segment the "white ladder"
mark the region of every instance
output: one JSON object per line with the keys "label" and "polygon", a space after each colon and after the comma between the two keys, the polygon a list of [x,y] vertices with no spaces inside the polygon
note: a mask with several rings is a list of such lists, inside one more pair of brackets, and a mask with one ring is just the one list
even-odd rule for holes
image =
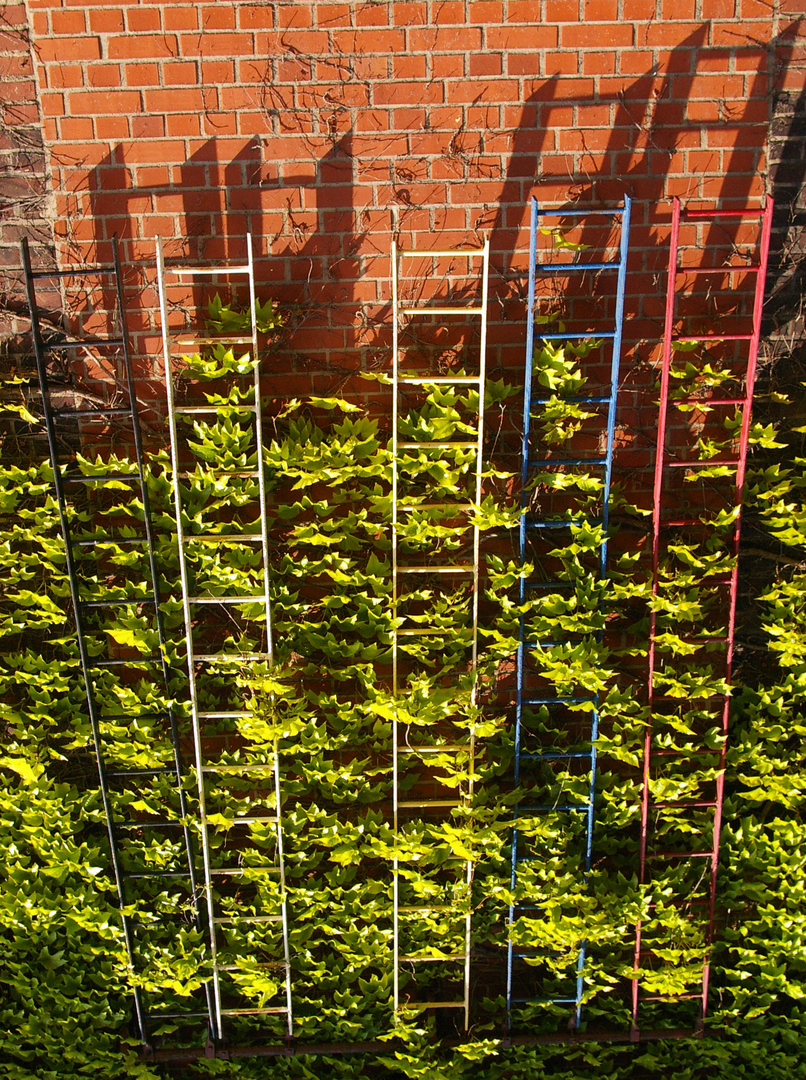
{"label": "white ladder", "polygon": [[[432,561],[417,560],[413,545],[404,538],[408,521],[422,522],[457,521],[481,505],[483,426],[486,354],[489,240],[480,249],[407,251],[392,245],[393,333],[392,520],[392,673],[394,702],[393,719],[393,822],[395,841],[393,861],[393,976],[395,1013],[404,1008],[462,1010],[465,1030],[470,1025],[471,897],[474,861],[467,858],[449,903],[401,903],[401,848],[406,844],[402,820],[411,821],[410,814],[437,817],[449,823],[452,809],[469,808],[473,801],[476,740],[474,723],[463,726],[459,738],[446,736],[445,729],[425,735],[434,741],[410,741],[409,736],[425,730],[400,717],[407,709],[403,697],[413,690],[406,678],[416,666],[406,654],[406,644],[427,641],[429,634],[445,633],[444,628],[429,628],[421,613],[413,619],[406,609],[406,586],[433,582],[435,609],[441,592],[447,596],[453,582],[464,582],[466,593],[464,636],[467,657],[464,682],[470,685],[468,701],[471,718],[477,702],[480,536],[477,522],[463,528],[472,534],[472,557],[450,561],[438,545]],[[479,360],[477,373],[437,374],[401,368],[401,335],[420,318],[479,319]],[[461,437],[424,441],[399,436],[405,394],[429,393],[428,388],[454,387],[479,394],[474,431],[461,430]],[[405,260],[431,260],[431,268],[449,259],[447,274],[459,259],[468,270],[462,277],[471,278],[470,266],[480,260],[480,299],[475,304],[408,303],[401,300],[401,268]],[[431,451],[438,451],[438,457],[464,456],[471,488],[467,502],[433,501],[426,492],[412,496],[400,490],[410,485],[415,462],[430,459]],[[408,965],[413,975],[421,964],[433,970],[432,965],[452,962],[462,965],[463,996],[408,1002],[401,1001],[401,964]],[[462,949],[444,953],[441,940],[434,940],[431,954],[418,947],[411,956],[401,949],[401,928],[405,923],[446,912],[464,923]],[[466,769],[466,779],[449,798],[400,797],[410,785],[438,787],[447,760],[457,770]],[[462,673],[455,671],[457,692]]]}
{"label": "white ladder", "polygon": [[[247,235],[247,261],[241,265],[195,266],[166,265],[161,237],[157,246],[157,269],[170,436],[177,537],[187,653],[189,689],[198,793],[198,827],[201,835],[205,893],[212,964],[217,1036],[223,1040],[226,1017],[270,1015],[285,1016],[288,1038],[293,1034],[290,952],[282,826],[282,797],[277,739],[263,762],[207,760],[204,743],[222,723],[244,721],[254,714],[247,709],[209,707],[215,683],[223,674],[233,677],[233,689],[237,691],[237,678],[244,665],[273,664],[268,537],[261,414],[254,264],[251,235]],[[257,498],[252,498],[253,525],[259,524],[259,531],[186,531],[182,518],[188,495],[202,478],[199,472],[182,471],[179,423],[229,415],[248,416],[254,438],[254,468],[211,470],[215,476],[244,482],[244,491],[257,480]],[[236,996],[239,965],[220,962],[224,927],[259,927],[263,924],[277,924],[282,930],[282,959],[262,966],[279,966],[284,972],[284,1003],[261,1007],[228,1007],[224,996]],[[247,280],[252,325],[248,336],[171,331],[168,291],[207,276]],[[232,377],[251,380],[248,403],[236,395],[235,403],[177,405],[175,389],[176,360],[191,350],[221,346],[241,348],[248,361]],[[189,565],[204,551],[225,551],[229,543],[259,553],[261,590],[259,594],[194,595]],[[208,807],[215,798],[216,777],[253,778],[266,776],[274,813],[229,817],[225,825],[208,817]],[[245,606],[263,607],[261,651],[197,650],[193,642],[213,626],[212,611],[224,609],[235,622]],[[271,825],[275,836],[275,867],[213,866],[220,833]],[[279,899],[271,913],[239,913],[227,908],[216,894],[239,881],[259,881],[262,876],[277,877]],[[235,984],[232,990],[221,985],[229,978]],[[229,912],[222,916],[219,905]],[[240,518],[248,516],[241,507]]]}

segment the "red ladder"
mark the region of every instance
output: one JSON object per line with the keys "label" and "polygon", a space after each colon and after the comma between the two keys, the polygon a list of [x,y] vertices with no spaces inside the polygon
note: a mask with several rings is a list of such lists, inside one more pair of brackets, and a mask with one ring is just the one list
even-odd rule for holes
{"label": "red ladder", "polygon": [[[689,986],[666,989],[659,985],[670,979],[669,965],[652,968],[654,912],[668,901],[649,902],[649,916],[636,924],[632,989],[632,1032],[638,1038],[640,1005],[651,1002],[699,1001],[699,1024],[707,1014],[711,943],[713,939],[735,624],[742,503],[774,201],[768,197],[762,210],[686,210],[674,199],[654,479],[652,550],[652,600],[650,605],[647,686],[648,716],[643,755],[639,879],[641,886],[651,885],[653,866],[675,862],[681,899],[670,903],[683,913],[696,938],[690,952],[703,958],[689,960]],[[674,598],[688,580],[685,565],[672,574],[667,562],[676,543],[705,554],[704,541],[714,542],[725,528],[722,556],[698,556],[703,577],[688,590],[690,631],[680,635],[680,610],[673,612]],[[705,317],[695,291],[701,274],[711,286],[707,296],[716,306],[717,329],[693,333],[694,319]],[[708,436],[721,422],[730,451],[723,454]],[[752,262],[742,262],[744,246],[753,248]],[[713,776],[706,782],[695,778],[705,767]],[[752,245],[747,241],[747,221],[751,221]],[[719,300],[732,311],[719,313]],[[679,679],[682,658],[688,669]],[[711,834],[708,847],[698,838]],[[718,260],[720,238],[725,259]],[[709,631],[708,617],[718,625]],[[669,423],[675,412],[682,421]],[[717,657],[712,666],[703,657]]]}

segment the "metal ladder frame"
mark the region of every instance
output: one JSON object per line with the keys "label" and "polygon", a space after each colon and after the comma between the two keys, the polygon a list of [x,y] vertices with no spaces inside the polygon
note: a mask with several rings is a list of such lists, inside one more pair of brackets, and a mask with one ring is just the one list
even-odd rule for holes
{"label": "metal ladder frame", "polygon": [[[527,529],[532,528],[568,528],[565,522],[527,522],[529,470],[550,464],[579,467],[588,464],[604,466],[601,522],[603,537],[599,550],[599,577],[606,577],[608,534],[615,422],[623,329],[624,298],[629,240],[631,201],[626,195],[623,208],[610,210],[540,210],[536,198],[531,198],[529,279],[521,463],[521,517],[519,527],[519,553],[522,566],[527,560]],[[534,459],[530,452],[532,406],[544,400],[533,396],[533,357],[535,342],[536,279],[538,274],[582,273],[594,270],[617,272],[614,328],[611,332],[577,335],[566,333],[547,333],[538,335],[542,340],[575,340],[608,339],[612,342],[609,396],[570,399],[581,404],[607,405],[605,453],[602,458]],[[515,806],[510,861],[510,888],[516,889],[518,857],[518,816],[529,810],[548,812],[561,809],[581,810],[586,814],[585,875],[590,871],[593,841],[599,711],[598,694],[586,699],[554,697],[530,698],[525,695],[525,653],[530,646],[526,636],[525,618],[521,614],[516,665],[516,699],[514,784],[518,786],[521,771],[524,706],[591,700],[590,754],[544,754],[535,756],[552,760],[564,757],[588,757],[591,762],[588,803],[544,808]],[[562,263],[537,263],[537,231],[540,218],[553,217],[581,219],[600,216],[621,217],[619,258],[613,261]],[[575,993],[573,997],[544,999],[516,998],[513,992],[513,965],[517,955],[511,935],[516,909],[524,905],[511,904],[508,913],[507,976],[507,1026],[511,1029],[513,1006],[534,1003],[574,1005],[574,1025],[580,1025],[587,941],[582,941],[578,957]],[[519,583],[519,604],[525,605],[530,584],[522,573]]]}
{"label": "metal ladder frame", "polygon": [[[199,829],[201,834],[207,916],[213,968],[213,986],[216,1037],[224,1039],[224,1017],[241,1015],[286,1015],[287,1039],[293,1037],[290,946],[282,826],[282,808],[278,745],[275,740],[270,771],[274,782],[276,840],[281,898],[279,916],[247,916],[238,923],[279,922],[282,927],[286,1006],[257,1009],[222,1009],[216,926],[236,920],[216,917],[213,889],[214,870],[211,866],[209,828],[206,810],[205,775],[219,773],[256,772],[257,766],[217,766],[205,761],[202,725],[205,719],[236,718],[250,713],[207,713],[199,709],[194,664],[220,661],[225,657],[238,661],[264,661],[271,665],[274,659],[270,598],[269,552],[260,396],[259,353],[253,248],[251,234],[247,234],[247,260],[244,264],[209,266],[166,266],[162,238],[157,241],[157,270],[170,437],[177,536],[185,629],[189,689],[199,801]],[[254,405],[237,404],[238,412],[251,411],[254,417],[261,530],[259,535],[263,564],[263,593],[255,596],[225,596],[195,597],[190,595],[186,547],[195,537],[186,537],[182,524],[182,490],[176,417],[184,412],[215,414],[228,406],[192,407],[185,409],[175,404],[172,358],[174,347],[219,344],[249,344],[252,356]],[[181,333],[173,337],[169,330],[167,288],[194,278],[244,276],[248,283],[251,318],[250,337],[210,336]],[[192,608],[197,605],[246,603],[265,604],[266,652],[237,654],[196,653],[194,649]],[[245,534],[211,534],[214,540],[234,539],[243,542]],[[234,818],[235,825],[251,823],[255,818]],[[178,281],[168,282],[165,275],[175,275]],[[249,533],[247,539],[258,536]]]}
{"label": "metal ladder frame", "polygon": [[[126,881],[132,878],[186,878],[189,882],[197,928],[202,926],[196,901],[197,887],[192,839],[187,823],[188,815],[184,775],[177,722],[173,710],[167,706],[174,767],[149,770],[106,770],[101,712],[97,700],[93,670],[147,662],[156,667],[158,684],[164,698],[169,699],[164,621],[160,607],[160,576],[156,561],[155,542],[146,477],[143,446],[129,348],[118,241],[113,239],[113,264],[52,271],[33,271],[28,239],[22,239],[22,260],[31,319],[32,335],[59,518],[65,549],[66,563],[81,669],[99,776],[100,789],[129,970],[134,975],[137,970],[137,933],[126,908],[131,902],[127,895]],[[148,596],[135,598],[128,606],[144,604],[154,608],[154,625],[158,634],[159,652],[154,656],[129,660],[95,660],[88,651],[85,612],[94,608],[123,606],[120,601],[84,601],[81,596],[80,575],[75,552],[76,547],[96,547],[95,541],[74,541],[69,520],[66,485],[73,483],[97,483],[105,480],[130,480],[136,485],[143,508],[143,537],[114,543],[145,546],[148,562]],[[164,871],[139,874],[121,869],[119,832],[127,826],[114,823],[114,796],[108,781],[133,776],[154,776],[167,774],[175,776],[181,820],[163,823],[181,829],[188,870],[178,873]],[[115,338],[49,343],[43,339],[36,293],[37,279],[65,279],[83,277],[113,280],[121,335]],[[47,371],[48,354],[93,346],[121,348],[128,406],[90,409],[53,410]],[[137,472],[130,474],[112,473],[89,477],[64,476],[56,428],[57,421],[63,417],[88,423],[109,417],[129,420],[134,444]],[[149,1012],[142,990],[135,985],[132,990],[138,1036],[144,1045],[148,1045],[149,1020],[205,1017],[212,1032],[212,999],[207,987],[207,1011],[175,1014]]]}
{"label": "metal ladder frame", "polygon": [[[473,526],[473,563],[430,567],[400,566],[398,549],[399,512],[403,509],[398,498],[399,451],[424,446],[449,446],[454,444],[400,442],[398,434],[401,385],[460,385],[477,388],[479,396],[478,430],[476,439],[475,508],[481,505],[481,476],[483,464],[483,433],[486,356],[489,263],[489,239],[481,249],[414,251],[401,250],[393,239],[391,252],[393,321],[392,427],[392,615],[393,619],[392,642],[393,694],[396,699],[400,695],[399,674],[399,639],[405,632],[398,629],[399,577],[408,573],[470,573],[472,577],[472,624],[471,669],[475,678],[478,656],[479,588],[480,570],[480,532],[477,524]],[[414,318],[424,315],[457,316],[480,316],[480,375],[455,378],[449,376],[409,377],[400,375],[399,348],[401,317]],[[481,306],[401,305],[399,294],[399,259],[416,258],[481,260]],[[458,957],[413,958],[409,961],[400,955],[400,917],[401,909],[399,891],[399,860],[397,848],[400,810],[468,804],[473,800],[476,741],[474,726],[470,728],[468,743],[439,749],[446,753],[466,751],[469,755],[468,795],[458,800],[401,802],[399,795],[401,771],[400,756],[417,752],[417,748],[401,747],[398,715],[395,709],[393,723],[393,825],[395,840],[393,864],[393,997],[395,1014],[400,1008],[400,962],[447,962]],[[465,1029],[469,1028],[471,957],[471,912],[470,899],[474,863],[468,859],[465,870],[468,909],[465,915],[465,951],[460,957],[464,965],[464,994],[462,1002],[431,1001],[410,1006],[420,1009],[463,1009]],[[477,687],[474,679],[470,706],[476,706]],[[475,507],[456,506],[459,513]],[[418,906],[416,910],[431,911],[432,907]]]}
{"label": "metal ladder frame", "polygon": [[[661,373],[659,415],[654,475],[652,550],[652,597],[658,596],[662,534],[666,527],[704,525],[698,520],[664,521],[663,481],[666,469],[683,464],[688,467],[728,464],[736,468],[734,506],[736,513],[731,544],[733,566],[730,576],[726,620],[724,680],[730,690],[734,645],[742,503],[746,469],[754,387],[761,330],[762,309],[773,216],[773,200],[768,196],[762,210],[685,210],[678,198],[674,198]],[[727,400],[710,399],[710,403],[741,408],[742,420],[736,458],[726,462],[718,458],[683,463],[667,460],[666,437],[669,402],[670,374],[674,340],[748,341],[744,397]],[[756,273],[751,332],[747,334],[686,334],[674,332],[678,278],[694,274],[724,274],[729,273]],[[682,268],[678,265],[681,222],[734,220],[743,218],[760,218],[759,261],[756,266]],[[709,860],[708,914],[706,928],[706,954],[703,964],[701,993],[685,996],[701,1000],[700,1024],[707,1016],[710,969],[710,948],[714,932],[718,866],[730,702],[729,693],[711,695],[721,702],[717,711],[722,738],[713,806],[714,816],[711,847],[706,851],[683,852],[682,856]],[[651,608],[647,673],[647,698],[650,716],[645,736],[642,775],[641,827],[639,850],[639,883],[646,884],[648,863],[653,858],[681,856],[677,853],[658,853],[653,856],[647,853],[652,751],[657,612]],[[640,998],[640,980],[632,979],[632,1030],[635,1038],[639,1032],[638,1013],[641,1001],[667,1000],[667,996]],[[642,951],[642,920],[637,921],[634,948],[634,970],[639,970]]]}

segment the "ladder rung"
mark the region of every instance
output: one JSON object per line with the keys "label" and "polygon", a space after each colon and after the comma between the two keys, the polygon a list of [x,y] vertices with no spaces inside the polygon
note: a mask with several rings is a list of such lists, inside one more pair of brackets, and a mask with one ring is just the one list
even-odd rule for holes
{"label": "ladder rung", "polygon": [[410,250],[398,250],[398,255],[402,258],[435,257],[448,257],[459,256],[471,258],[484,256],[484,248],[480,249],[439,249],[418,251]]}
{"label": "ladder rung", "polygon": [[538,217],[569,217],[578,218],[591,216],[624,216],[624,208],[604,209],[566,209],[562,208],[554,209],[546,209],[537,207],[534,214]]}
{"label": "ladder rung", "polygon": [[661,859],[694,858],[714,858],[714,851],[701,851],[699,852],[657,852],[646,855],[648,859]]}
{"label": "ladder rung", "polygon": [[156,663],[162,661],[163,657],[159,654],[137,656],[124,659],[116,659],[98,660],[91,657],[89,661],[90,666],[102,668],[111,667],[119,667],[143,663]]}
{"label": "ladder rung", "polygon": [[737,467],[740,462],[736,459],[721,459],[716,458],[707,460],[675,461],[667,462],[665,467],[670,468],[708,468],[714,466],[726,466]]}
{"label": "ladder rung", "polygon": [[729,398],[725,399],[711,398],[683,397],[685,398],[675,398],[670,403],[675,406],[683,404],[690,405],[700,405],[704,407],[719,406],[745,406],[751,403],[751,399],[747,398]]}
{"label": "ladder rung", "polygon": [[87,484],[126,480],[139,483],[139,474],[135,473],[130,474],[122,473],[111,473],[94,476],[62,476],[62,483],[70,483]]}
{"label": "ladder rung", "polygon": [[194,596],[188,597],[188,603],[197,604],[221,605],[251,603],[267,603],[268,597],[264,594],[256,594],[254,595],[233,595],[217,597],[211,596]]}
{"label": "ladder rung", "polygon": [[471,573],[475,571],[475,564],[454,564],[445,566],[397,566],[397,574],[408,573],[454,573],[458,572],[467,573]]}
{"label": "ladder rung", "polygon": [[206,472],[200,475],[195,472],[190,472],[184,471],[177,474],[180,479],[191,479],[204,480],[211,476],[221,476],[239,478],[257,478],[261,475],[259,470],[237,470],[215,469],[208,469]]}
{"label": "ladder rung", "polygon": [[533,468],[542,466],[563,465],[605,465],[608,459],[606,455],[592,458],[540,459],[535,459],[527,461],[528,467]]}
{"label": "ladder rung", "polygon": [[[176,770],[167,766],[162,768],[114,770],[104,772],[107,779],[123,779],[128,777],[170,775],[176,775]],[[108,717],[102,717],[101,720],[108,719]]]}
{"label": "ladder rung", "polygon": [[[569,396],[558,399],[563,403],[588,404],[605,404],[610,402],[611,398],[602,396],[596,397]],[[531,405],[540,404],[547,404],[557,400],[558,395],[551,397],[541,397],[537,398],[533,397],[531,400]],[[564,338],[567,335],[560,335]]]}
{"label": "ladder rung", "polygon": [[520,704],[527,705],[561,704],[592,703],[596,701],[596,697],[584,696],[570,696],[566,697],[524,698]]}
{"label": "ladder rung", "polygon": [[212,533],[202,535],[198,534],[184,535],[181,543],[186,544],[194,542],[231,542],[262,543],[263,537],[260,533],[256,534],[252,533],[247,534],[235,533]]}
{"label": "ladder rung", "polygon": [[736,210],[689,210],[681,207],[681,217],[691,220],[707,220],[713,218],[726,218],[759,217],[764,215],[765,211],[763,208],[755,210],[748,209]]}
{"label": "ladder rung", "polygon": [[470,744],[445,744],[440,746],[429,745],[425,746],[421,745],[410,746],[412,745],[398,746],[398,753],[414,754],[423,753],[433,753],[454,752],[467,751],[471,749]]}
{"label": "ladder rung", "polygon": [[703,996],[702,992],[698,993],[694,992],[689,993],[662,995],[641,996],[639,1000],[643,1003],[652,1002],[657,1002],[674,1003],[678,1001],[691,1000],[702,1000]]}
{"label": "ladder rung", "polygon": [[135,537],[137,538],[105,539],[79,540],[81,541],[71,540],[71,545],[79,547],[116,546],[127,546],[148,543],[148,537]]}
{"label": "ladder rung", "polygon": [[121,415],[125,415],[132,416],[133,410],[129,408],[117,407],[113,408],[108,408],[91,409],[59,410],[52,413],[55,420],[66,418],[72,418],[91,419],[97,417],[101,419],[108,416]]}
{"label": "ladder rung", "polygon": [[420,808],[424,809],[449,807],[453,808],[465,805],[462,799],[448,799],[444,800],[419,800],[399,801],[397,805],[399,809],[413,809]]}
{"label": "ladder rung", "polygon": [[122,347],[125,343],[125,339],[121,337],[104,339],[90,339],[65,342],[43,342],[43,347],[49,351],[64,351],[74,348]]}
{"label": "ladder rung", "polygon": [[220,1015],[222,1016],[275,1015],[285,1015],[288,1011],[287,1007],[269,1007],[249,1009],[222,1009]]}
{"label": "ladder rung", "polygon": [[222,404],[217,406],[195,407],[188,406],[175,408],[173,413],[186,415],[191,414],[216,414],[223,410],[242,412],[256,412],[256,406],[248,404],[239,405],[233,404]]}
{"label": "ladder rung", "polygon": [[96,276],[115,276],[116,272],[114,265],[102,265],[97,267],[81,267],[73,269],[54,270],[50,271],[45,270],[35,271],[28,275],[33,279],[64,278],[73,276],[77,277]]}
{"label": "ladder rung", "polygon": [[398,383],[419,385],[430,384],[461,385],[480,385],[480,377],[476,376],[474,377],[428,376],[399,376]]}
{"label": "ladder rung", "polygon": [[202,1018],[209,1019],[209,1013],[200,1011],[194,1012],[170,1012],[152,1011],[147,1014],[147,1019],[158,1020],[168,1020],[197,1019]]}
{"label": "ladder rung", "polygon": [[[228,825],[223,827],[229,828],[229,827],[245,825],[258,823],[277,824],[279,818],[275,815],[260,815],[254,816],[235,817],[228,820]],[[206,817],[202,819],[204,824],[208,825],[208,820]]]}
{"label": "ladder rung", "polygon": [[544,529],[569,528],[573,526],[592,525],[600,524],[599,519],[581,518],[561,521],[547,522],[532,522],[526,521],[524,526],[528,529]]}
{"label": "ladder rung", "polygon": [[129,872],[123,871],[121,876],[126,879],[147,879],[151,878],[164,879],[188,879],[191,874],[187,871],[163,871],[141,872]]}
{"label": "ladder rung", "polygon": [[675,272],[676,276],[684,276],[707,274],[744,273],[759,273],[760,269],[759,265],[739,266],[707,267],[685,267],[679,266],[675,268]]}
{"label": "ladder rung", "polygon": [[[555,333],[543,334],[539,334],[539,340],[580,340],[603,339],[613,339],[617,336],[615,332],[590,332],[583,334]],[[574,398],[562,398],[563,401],[574,401]],[[609,398],[604,398],[603,401],[609,401]]]}
{"label": "ladder rung", "polygon": [[478,447],[478,441],[468,442],[408,442],[398,443],[398,449],[466,449],[470,448],[475,449]]}
{"label": "ladder rung", "polygon": [[485,310],[481,307],[471,306],[467,307],[461,306],[419,306],[417,307],[405,307],[401,309],[401,315],[454,315],[459,314],[478,315],[482,315]]}
{"label": "ladder rung", "polygon": [[215,267],[187,266],[183,267],[175,266],[165,266],[165,272],[182,276],[197,275],[201,276],[210,275],[243,274],[248,274],[250,270],[249,265],[236,265]]}
{"label": "ladder rung", "polygon": [[264,763],[266,764],[218,765],[208,765],[202,766],[201,773],[220,774],[234,774],[252,772],[273,771],[274,767],[273,763]]}
{"label": "ladder rung", "polygon": [[592,751],[584,752],[555,753],[551,752],[543,753],[521,753],[518,755],[520,760],[554,760],[577,759],[590,759],[592,755]]}
{"label": "ladder rung", "polygon": [[439,956],[435,955],[427,956],[418,956],[402,955],[398,957],[400,962],[419,963],[430,963],[447,962],[464,961],[467,954],[461,953],[444,956]]}
{"label": "ladder rung", "polygon": [[161,821],[137,822],[113,822],[113,829],[147,829],[170,828],[184,828],[183,823],[178,821],[170,821],[165,820]]}
{"label": "ladder rung", "polygon": [[525,997],[511,998],[512,1004],[577,1004],[577,997],[553,998]]}
{"label": "ladder rung", "polygon": [[242,711],[203,711],[197,712],[197,719],[229,719],[248,718],[255,714],[251,711]]}
{"label": "ladder rung", "polygon": [[559,263],[555,264],[535,263],[535,269],[539,272],[551,273],[552,272],[565,272],[569,271],[576,272],[588,270],[617,269],[621,266],[621,262],[618,260],[614,261],[595,262],[585,263]]}
{"label": "ladder rung", "polygon": [[707,808],[715,808],[718,804],[714,801],[704,801],[675,802],[673,801],[667,801],[659,802],[651,801],[650,804],[654,809],[684,809]]}
{"label": "ladder rung", "polygon": [[264,923],[279,923],[283,921],[283,915],[251,915],[248,916],[217,917],[213,919],[213,924],[241,924]]}
{"label": "ladder rung", "polygon": [[468,512],[472,511],[476,508],[474,503],[455,503],[424,502],[420,503],[398,503],[398,511],[414,512],[422,510],[424,511],[433,510],[454,510],[458,512]]}
{"label": "ladder rung", "polygon": [[456,1002],[437,1001],[415,1002],[405,1002],[400,1005],[399,1009],[411,1008],[418,1009],[460,1008],[464,1009],[465,1005],[464,1000]]}
{"label": "ladder rung", "polygon": [[152,604],[156,603],[153,597],[138,597],[130,599],[120,598],[99,601],[79,601],[80,608],[94,609],[132,605]]}
{"label": "ladder rung", "polygon": [[268,653],[195,653],[191,654],[191,661],[214,662],[219,662],[230,661],[235,662],[268,660],[272,659],[272,654]]}
{"label": "ladder rung", "polygon": [[582,804],[541,804],[518,807],[518,814],[542,813],[558,811],[586,811],[590,809],[590,803]]}
{"label": "ladder rung", "polygon": [[253,340],[251,336],[200,336],[184,334],[171,335],[170,340],[172,344],[183,346],[189,346],[197,344],[202,345],[229,344],[252,344]]}
{"label": "ladder rung", "polygon": [[[456,912],[455,906],[449,905],[408,905],[408,906],[398,906],[398,912],[406,914],[416,914],[422,912]],[[464,918],[466,913],[461,911],[456,913],[456,918]]]}
{"label": "ladder rung", "polygon": [[756,335],[750,334],[708,334],[692,335],[690,334],[673,337],[673,341],[695,342],[698,343],[704,341],[752,341]]}
{"label": "ladder rung", "polygon": [[226,868],[214,868],[210,870],[210,875],[221,876],[243,876],[249,874],[280,874],[280,867],[269,866],[264,867],[241,867],[228,869]]}

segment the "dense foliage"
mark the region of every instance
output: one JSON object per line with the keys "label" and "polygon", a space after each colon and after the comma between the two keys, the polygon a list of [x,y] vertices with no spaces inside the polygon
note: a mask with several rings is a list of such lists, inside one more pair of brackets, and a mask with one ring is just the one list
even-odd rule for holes
{"label": "dense foliage", "polygon": [[[586,968],[586,1022],[625,1030],[634,922],[655,902],[655,932],[669,964],[654,975],[658,992],[677,995],[697,983],[703,942],[672,902],[689,884],[672,869],[651,898],[636,885],[634,841],[644,712],[631,687],[645,632],[646,584],[636,548],[615,547],[606,582],[595,571],[601,532],[580,522],[554,557],[573,588],[518,605],[510,534],[517,517],[507,477],[491,471],[479,523],[484,532],[487,563],[481,716],[467,716],[481,742],[472,809],[406,834],[403,864],[412,890],[431,897],[451,865],[474,861],[474,948],[483,977],[469,1037],[448,1050],[437,1042],[451,1027],[436,1029],[413,1011],[393,1026],[390,1005],[390,778],[389,447],[377,423],[351,402],[321,397],[275,409],[275,437],[264,453],[273,517],[273,605],[279,657],[276,669],[243,672],[243,688],[258,716],[239,725],[242,760],[260,762],[279,738],[293,962],[296,1034],[302,1042],[386,1041],[389,1050],[371,1056],[199,1062],[185,1074],[310,1077],[371,1075],[453,1080],[648,1076],[782,1078],[803,1075],[804,983],[803,691],[806,678],[806,482],[797,429],[779,445],[768,428],[755,432],[765,456],[754,474],[747,510],[783,554],[759,599],[765,661],[736,696],[730,737],[711,1019],[706,1037],[650,1045],[500,1046],[512,804],[525,793],[513,791],[508,669],[521,613],[539,636],[561,630],[572,643],[542,656],[542,677],[561,692],[598,692],[603,716],[594,867],[587,880],[579,872],[579,824],[556,816],[533,823],[530,841],[542,855],[518,884],[540,909],[516,924],[517,939],[539,951],[538,978],[565,978],[584,937],[593,942]],[[108,858],[48,465],[8,464],[0,472],[3,577],[1,694],[3,702],[2,926],[0,1071],[10,1077],[155,1075],[126,1034],[129,982]],[[215,475],[212,462],[248,469],[253,448],[232,409],[239,399],[228,390],[215,421],[193,424],[197,498],[186,524],[223,518],[254,496],[252,480]],[[703,619],[702,583],[725,567],[716,543],[708,551],[680,545],[667,571],[665,646],[671,656],[686,657],[686,635],[675,627]],[[166,590],[173,692],[182,709],[184,657],[167,455],[158,451],[148,463]],[[145,986],[183,999],[195,991],[207,973],[199,936],[188,919],[178,935],[156,925]],[[436,665],[407,699],[408,722],[422,731],[456,709],[441,690],[440,676],[462,655],[463,644],[442,639],[456,620],[448,599],[430,613],[436,640],[417,639],[416,648]],[[153,705],[144,682],[121,687],[110,676],[99,688],[110,716],[124,702],[137,721],[126,730],[104,729],[129,767],[169,758],[165,733],[147,719]],[[538,356],[538,376],[554,396],[541,419],[545,442],[564,446],[585,421],[571,400],[584,384],[576,356],[545,348]],[[407,421],[423,438],[448,439],[475,403],[436,385]],[[208,590],[249,591],[255,574],[249,554],[234,544],[199,567]],[[98,625],[123,648],[146,651],[154,645],[148,617],[138,609]],[[444,499],[461,490],[467,459],[422,454],[422,469]],[[463,531],[414,515],[407,538],[462,548]],[[273,1000],[280,988],[270,970],[245,964],[240,989],[259,1005]],[[240,1018],[232,1025],[232,1043],[281,1041],[282,1022]],[[435,914],[408,948],[451,948],[455,925]],[[520,1034],[552,1032],[566,1019],[557,1008],[532,1007],[519,1017]],[[155,779],[131,795],[131,811],[146,814],[171,802],[163,781]],[[143,511],[124,486],[107,518],[123,536]],[[549,802],[583,782],[570,768],[532,780]],[[249,958],[273,943],[249,930],[227,936],[233,955]],[[562,505],[575,518],[598,500],[598,481],[591,476]],[[677,677],[688,693],[713,687],[711,668],[686,662]],[[75,524],[100,536],[103,520],[89,498],[73,510]],[[143,850],[155,867],[172,865],[173,845],[143,839]],[[442,784],[449,791],[466,782],[466,762],[445,759]],[[168,1022],[156,1032],[168,1044],[200,1041]],[[662,1026],[690,1025],[691,1007],[658,1015]],[[109,541],[108,560],[125,573],[132,552]],[[148,899],[154,911],[184,914],[168,892]],[[511,391],[493,382],[486,405],[500,411]],[[270,841],[252,828],[254,868]],[[546,744],[564,737],[538,712]],[[544,492],[559,482],[550,471],[541,480]],[[78,459],[87,474],[100,462]],[[238,813],[255,799],[245,790]]]}

